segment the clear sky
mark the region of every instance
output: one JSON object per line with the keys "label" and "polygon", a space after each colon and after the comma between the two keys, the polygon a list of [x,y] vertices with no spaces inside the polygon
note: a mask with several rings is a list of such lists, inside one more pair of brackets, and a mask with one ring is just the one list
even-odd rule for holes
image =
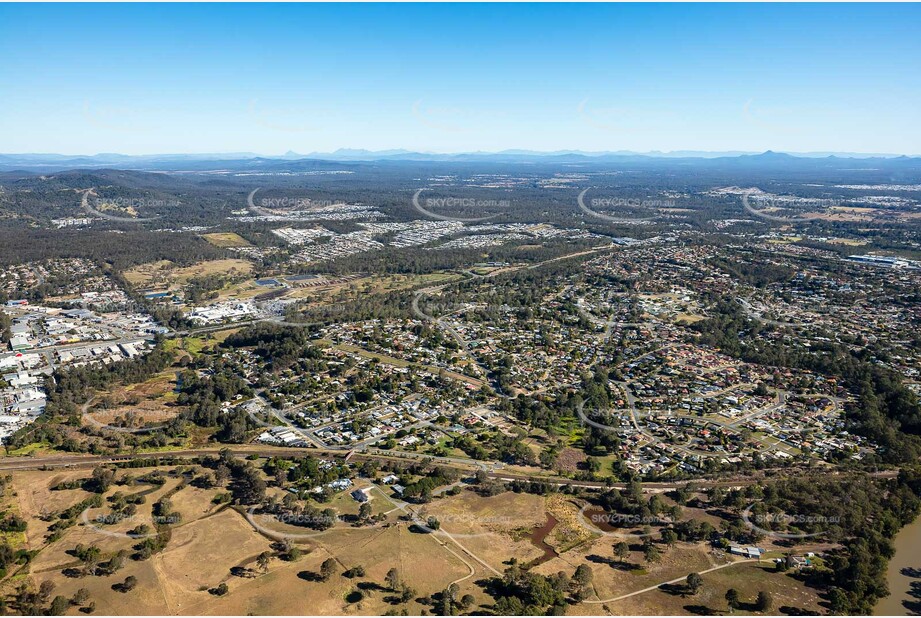
{"label": "clear sky", "polygon": [[292,5],[186,5],[0,5],[0,152],[53,152],[70,154],[215,152],[304,153],[342,148],[405,149],[445,152],[503,149],[833,151],[921,154],[921,5],[837,4],[714,5],[473,5],[382,4]]}

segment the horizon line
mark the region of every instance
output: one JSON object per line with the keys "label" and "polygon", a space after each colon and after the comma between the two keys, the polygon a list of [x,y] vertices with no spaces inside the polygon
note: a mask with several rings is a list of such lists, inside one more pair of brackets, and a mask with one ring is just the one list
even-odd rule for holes
{"label": "horizon line", "polygon": [[400,148],[390,148],[371,150],[363,148],[342,147],[331,151],[314,151],[303,153],[292,150],[277,154],[270,154],[248,151],[227,151],[205,152],[200,151],[178,152],[159,152],[131,154],[111,151],[88,153],[32,152],[0,152],[0,157],[44,157],[97,158],[111,156],[136,158],[149,157],[193,157],[288,158],[314,158],[324,156],[361,155],[395,157],[403,155],[446,156],[479,155],[488,156],[502,155],[541,156],[577,155],[586,157],[621,156],[638,156],[654,158],[690,158],[755,156],[769,154],[776,154],[802,158],[823,158],[832,157],[855,158],[919,158],[921,154],[876,152],[836,151],[815,150],[805,151],[794,151],[769,149],[763,150],[708,150],[686,149],[638,151],[630,150],[586,150],[574,149],[536,150],[516,148],[493,150],[434,151]]}

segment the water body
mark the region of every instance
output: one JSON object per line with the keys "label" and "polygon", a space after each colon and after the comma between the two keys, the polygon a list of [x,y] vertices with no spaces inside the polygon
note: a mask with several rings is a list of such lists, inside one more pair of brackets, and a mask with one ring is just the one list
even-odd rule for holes
{"label": "water body", "polygon": [[921,597],[915,597],[910,594],[912,584],[916,583],[921,590],[921,515],[911,523],[901,529],[894,541],[896,552],[888,566],[887,579],[890,595],[879,601],[874,610],[874,615],[908,616],[921,614]]}
{"label": "water body", "polygon": [[548,513],[546,522],[544,525],[534,528],[529,537],[532,544],[543,551],[543,555],[531,561],[524,566],[529,569],[558,556],[557,551],[544,540],[558,523],[557,519]]}

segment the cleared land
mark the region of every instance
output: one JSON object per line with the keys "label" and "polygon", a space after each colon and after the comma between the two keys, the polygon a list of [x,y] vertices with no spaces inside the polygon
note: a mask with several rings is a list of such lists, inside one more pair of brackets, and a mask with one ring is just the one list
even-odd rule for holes
{"label": "cleared land", "polygon": [[338,302],[342,302],[359,297],[436,285],[464,278],[454,273],[437,272],[428,274],[412,275],[391,275],[362,277],[341,282],[325,283],[316,283],[300,286],[296,283],[292,283],[293,287],[287,297],[307,301],[316,306]]}
{"label": "cleared land", "polygon": [[135,287],[144,288],[165,286],[172,289],[187,283],[190,279],[211,275],[244,276],[253,271],[253,263],[240,259],[207,260],[187,267],[180,267],[167,260],[143,264],[123,272],[126,280]]}
{"label": "cleared land", "polygon": [[[88,470],[16,472],[9,494],[30,525],[18,543],[38,552],[30,565],[21,574],[0,583],[6,595],[27,575],[37,587],[44,581],[55,581],[55,593],[70,597],[81,588],[87,589],[98,614],[127,615],[280,613],[381,614],[396,606],[383,588],[386,572],[395,566],[421,595],[438,592],[457,580],[483,604],[489,599],[474,583],[471,570],[480,578],[489,574],[439,537],[410,529],[410,522],[398,522],[399,512],[391,513],[381,525],[356,527],[342,521],[325,534],[297,543],[306,554],[291,563],[273,557],[266,573],[256,568],[255,559],[262,552],[276,553],[272,540],[258,532],[237,509],[215,505],[211,499],[224,489],[198,489],[172,474],[161,487],[146,484],[114,485],[103,494],[103,506],[91,509],[58,537],[49,540],[50,526],[58,519],[55,514],[95,495],[81,488],[51,489],[87,479]],[[146,560],[127,559],[123,568],[114,574],[83,574],[83,564],[72,552],[79,545],[99,547],[105,560],[121,550],[131,552],[138,541],[124,535],[141,522],[153,526],[152,504],[166,496],[182,520],[171,527],[171,537],[165,549]],[[124,494],[145,493],[145,499],[132,517],[112,524],[96,524],[96,517],[110,514],[110,499],[117,491]],[[332,556],[340,567],[329,581],[318,581],[316,575],[322,562]],[[337,495],[331,504],[344,514],[357,512],[357,504],[345,493]],[[374,495],[374,512],[391,511],[394,505],[382,496]],[[345,569],[360,565],[367,571],[364,577],[350,579],[341,575]],[[117,478],[139,477],[157,469],[119,470]],[[137,586],[129,592],[120,592],[117,586],[129,576],[137,578]],[[405,606],[412,615],[428,607],[412,600]],[[216,596],[210,591],[224,582],[230,591],[224,596]]]}
{"label": "cleared land", "polygon": [[680,585],[665,586],[620,600],[601,605],[583,604],[572,608],[571,615],[592,615],[600,612],[615,615],[679,615],[693,614],[702,615],[729,614],[725,599],[725,592],[730,588],[736,588],[743,604],[732,615],[764,615],[755,610],[753,605],[758,593],[764,591],[770,594],[773,600],[772,614],[786,613],[803,615],[808,612],[826,613],[826,609],[818,604],[816,594],[792,575],[775,573],[772,564],[745,562],[703,574],[703,587],[697,595],[688,595],[683,592]]}
{"label": "cleared land", "polygon": [[[304,554],[292,561],[281,560],[275,540],[257,530],[245,516],[245,508],[218,504],[213,499],[227,488],[200,488],[188,481],[205,469],[185,466],[118,470],[113,485],[102,496],[102,506],[91,508],[57,536],[49,536],[60,512],[96,495],[79,485],[89,477],[89,470],[15,472],[6,501],[28,521],[28,529],[17,542],[36,553],[31,564],[0,582],[5,595],[28,577],[35,585],[54,580],[56,593],[69,597],[84,587],[99,613],[124,615],[207,614],[327,614],[372,615],[405,609],[412,616],[433,608],[421,600],[457,582],[461,593],[474,596],[473,613],[487,611],[494,601],[485,591],[482,581],[501,574],[512,558],[542,574],[571,573],[583,563],[593,570],[593,590],[585,602],[567,607],[569,615],[725,612],[725,589],[735,587],[744,601],[740,613],[749,613],[759,590],[771,593],[775,606],[820,610],[817,596],[792,575],[775,572],[771,562],[742,563],[701,543],[677,543],[652,565],[643,560],[641,539],[630,541],[630,552],[623,560],[614,556],[615,538],[585,529],[577,520],[582,501],[562,493],[546,497],[508,491],[487,498],[470,491],[437,497],[426,505],[400,505],[383,486],[371,491],[372,513],[385,515],[379,523],[360,525],[350,522],[359,505],[344,491],[319,508],[331,507],[346,518],[321,534],[283,524],[268,526],[273,531],[302,533],[295,541]],[[104,561],[123,549],[131,554],[139,542],[124,535],[142,522],[152,526],[154,503],[167,497],[179,519],[172,523],[166,548],[145,560],[125,559],[124,567],[114,574],[89,574],[73,550],[79,545],[100,547]],[[100,525],[96,517],[110,515],[115,494],[145,496],[130,519]],[[385,575],[393,567],[416,592],[408,602],[400,602],[386,586]],[[695,571],[704,573],[704,587],[695,597],[688,596],[680,585],[659,586]],[[426,533],[404,515],[412,511],[418,520],[434,514],[442,523],[439,533]],[[335,572],[327,581],[319,578],[320,565],[330,557],[336,562]],[[130,575],[138,580],[135,589],[124,593],[119,586]],[[272,556],[266,570],[258,568],[256,558],[265,551]],[[144,477],[153,471],[164,475],[163,484],[151,484]],[[364,567],[365,575],[349,578],[342,573],[356,566]],[[713,517],[690,508],[688,515],[709,520]],[[274,485],[269,492],[279,498],[286,493]],[[213,592],[223,583],[228,589],[222,596]],[[356,486],[370,487],[370,480],[360,479]]]}
{"label": "cleared land", "polygon": [[247,247],[252,245],[238,234],[233,232],[217,232],[213,233],[202,234],[202,238],[214,245],[221,248]]}

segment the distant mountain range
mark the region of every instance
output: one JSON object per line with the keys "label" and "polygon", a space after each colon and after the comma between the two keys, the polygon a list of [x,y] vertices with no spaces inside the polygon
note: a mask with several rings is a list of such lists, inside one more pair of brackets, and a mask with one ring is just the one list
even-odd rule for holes
{"label": "distant mountain range", "polygon": [[[589,159],[602,159],[611,157],[684,158],[719,158],[757,155],[762,153],[752,151],[671,151],[667,152],[655,151],[645,152],[625,151],[582,151],[578,150],[540,151],[512,149],[495,152],[481,152],[441,153],[421,152],[399,149],[395,150],[373,151],[361,149],[340,149],[330,153],[315,152],[303,155],[289,151],[281,158],[307,158],[331,160],[373,160],[390,159],[429,160],[486,159],[583,157]],[[896,158],[903,155],[875,153],[810,152],[808,153],[783,153],[802,158],[818,158],[832,156],[844,158]]]}
{"label": "distant mountain range", "polygon": [[755,165],[838,165],[853,160],[884,162],[906,161],[916,165],[921,158],[890,154],[832,153],[819,152],[801,153],[784,153],[769,151],[761,153],[732,151],[728,152],[684,151],[638,153],[629,151],[613,151],[591,152],[572,150],[545,152],[525,150],[508,150],[497,152],[436,153],[405,150],[386,150],[340,149],[333,152],[300,154],[290,151],[280,156],[265,156],[247,152],[226,153],[128,155],[109,153],[89,155],[33,154],[0,154],[0,170],[57,171],[67,169],[112,168],[165,171],[200,170],[220,168],[233,169],[250,169],[294,162],[408,162],[454,162],[519,164],[556,163],[640,163],[653,164],[657,161],[677,163],[707,162],[746,166]]}

